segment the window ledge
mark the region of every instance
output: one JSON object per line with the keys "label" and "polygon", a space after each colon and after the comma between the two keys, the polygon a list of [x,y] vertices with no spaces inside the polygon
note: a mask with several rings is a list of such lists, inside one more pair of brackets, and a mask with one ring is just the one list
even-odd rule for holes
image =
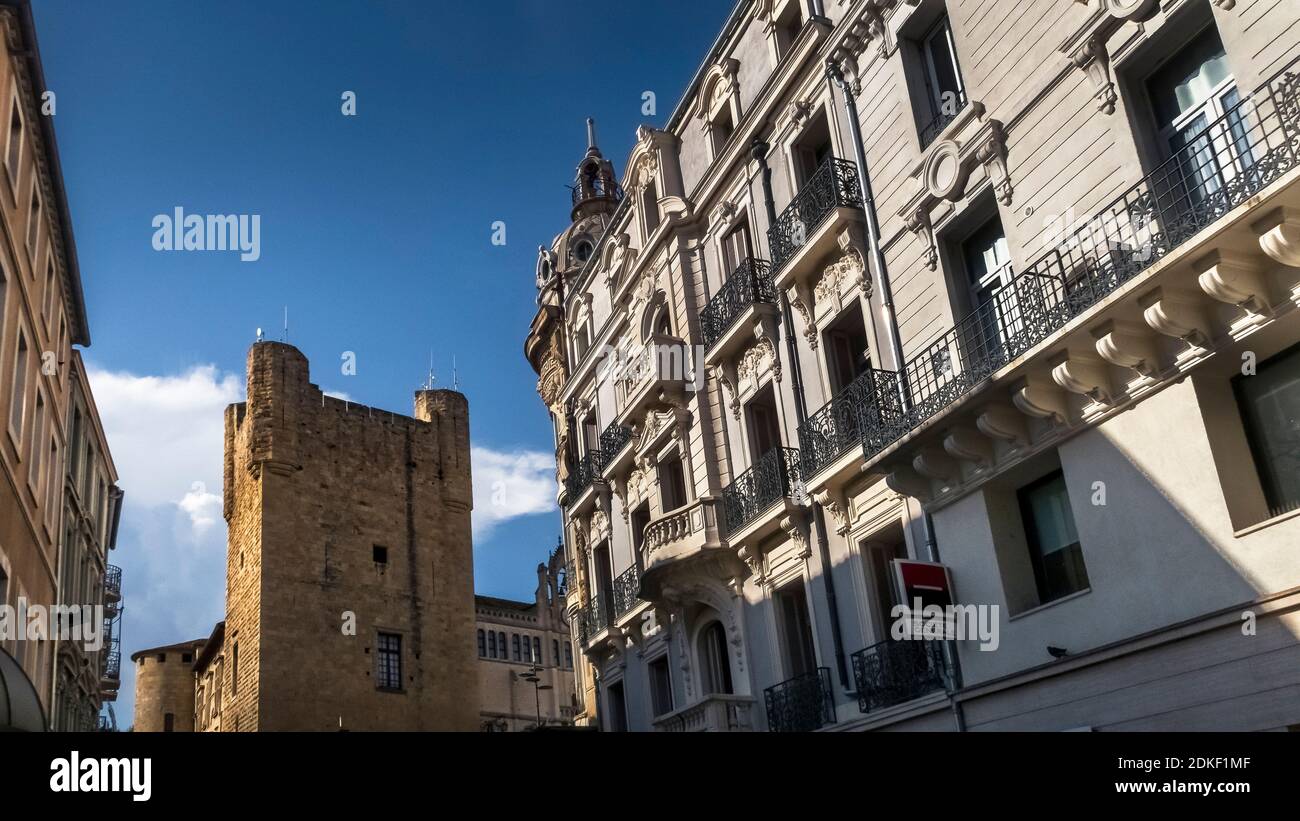
{"label": "window ledge", "polygon": [[1237,530],[1233,534],[1234,538],[1240,538],[1268,528],[1286,521],[1300,516],[1300,508],[1272,517],[1253,525]]}
{"label": "window ledge", "polygon": [[1091,586],[1067,595],[1009,616],[1008,621],[1010,622],[1033,615],[1042,611],[1076,599],[1091,593]]}

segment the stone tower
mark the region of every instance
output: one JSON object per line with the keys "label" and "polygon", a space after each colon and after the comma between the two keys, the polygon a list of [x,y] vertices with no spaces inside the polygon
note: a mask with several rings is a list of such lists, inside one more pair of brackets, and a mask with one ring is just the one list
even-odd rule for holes
{"label": "stone tower", "polygon": [[132,653],[131,660],[136,668],[134,715],[132,730],[136,732],[192,732],[194,728],[195,692],[192,668],[194,659],[204,646],[204,639],[198,639],[187,642],[142,650]]}
{"label": "stone tower", "polygon": [[223,649],[230,685],[224,693],[224,730],[474,730],[478,711],[470,512],[472,507],[468,407],[464,395],[448,390],[418,391],[414,419],[328,397],[309,381],[308,361],[296,348],[282,343],[258,342],[247,357],[247,401],[227,407],[225,418],[224,514],[228,524],[227,611]]}

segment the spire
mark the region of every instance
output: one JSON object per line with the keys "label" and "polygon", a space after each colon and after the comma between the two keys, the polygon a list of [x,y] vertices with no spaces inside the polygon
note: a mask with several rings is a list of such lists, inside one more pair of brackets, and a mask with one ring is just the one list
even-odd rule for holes
{"label": "spire", "polygon": [[589,116],[586,121],[587,127],[587,141],[588,143],[587,156],[601,156],[601,155],[596,143],[595,128],[595,120]]}

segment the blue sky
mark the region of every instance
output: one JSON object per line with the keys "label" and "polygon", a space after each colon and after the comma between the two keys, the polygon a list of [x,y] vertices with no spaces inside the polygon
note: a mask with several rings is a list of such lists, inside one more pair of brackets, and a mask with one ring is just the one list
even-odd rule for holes
{"label": "blue sky", "polygon": [[[225,531],[220,509],[221,409],[242,398],[244,357],[258,327],[278,339],[287,304],[290,340],[310,358],[315,383],[363,403],[408,413],[432,351],[439,384],[449,384],[453,355],[471,408],[476,484],[475,587],[484,594],[528,599],[535,585],[534,567],[556,541],[551,431],[521,345],[534,309],[535,250],[568,224],[568,184],[585,148],[585,117],[596,117],[600,145],[621,172],[640,122],[663,125],[725,19],[731,0],[664,0],[652,3],[533,0],[500,3],[295,1],[90,3],[83,0],[34,0],[34,12],[48,86],[58,95],[55,120],[93,338],[85,356],[127,499],[114,561],[124,568],[124,652],[203,635],[222,614]],[[194,214],[259,214],[261,259],[242,263],[236,253],[154,251],[152,219],[179,206]],[[129,725],[134,681],[127,675],[118,705],[119,721]],[[356,117],[342,116],[343,92],[356,92]],[[357,375],[340,373],[344,351],[356,352]],[[658,97],[655,117],[640,112],[646,90]],[[492,223],[506,225],[506,245],[492,245]],[[499,505],[481,491],[499,488]]]}

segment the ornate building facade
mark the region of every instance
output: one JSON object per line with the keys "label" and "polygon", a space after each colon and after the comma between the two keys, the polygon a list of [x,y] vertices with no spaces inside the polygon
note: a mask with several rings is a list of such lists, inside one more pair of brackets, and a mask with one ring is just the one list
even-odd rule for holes
{"label": "ornate building facade", "polygon": [[[1292,548],[1300,539],[1300,108],[1300,6],[1225,0],[1030,0],[1007,15],[994,0],[740,0],[664,128],[640,127],[620,185],[592,137],[575,179],[570,226],[538,254],[539,307],[524,348],[555,426],[558,487],[568,562],[566,612],[585,663],[578,666],[579,719],[609,730],[1018,729],[1274,729],[1300,726],[1300,560]],[[952,629],[914,641],[899,633],[903,604],[960,605],[981,638]]]}
{"label": "ornate building facade", "polygon": [[0,149],[0,345],[0,573],[0,604],[14,609],[34,605],[44,609],[50,629],[44,638],[0,638],[0,651],[10,654],[39,694],[46,729],[92,730],[102,704],[116,697],[118,655],[107,635],[103,649],[90,649],[86,640],[60,640],[52,606],[105,607],[104,628],[120,627],[120,572],[107,563],[115,541],[122,494],[77,346],[90,346],[90,334],[77,254],[53,124],[52,93],[46,85],[29,1],[0,0],[0,108],[7,124]]}

